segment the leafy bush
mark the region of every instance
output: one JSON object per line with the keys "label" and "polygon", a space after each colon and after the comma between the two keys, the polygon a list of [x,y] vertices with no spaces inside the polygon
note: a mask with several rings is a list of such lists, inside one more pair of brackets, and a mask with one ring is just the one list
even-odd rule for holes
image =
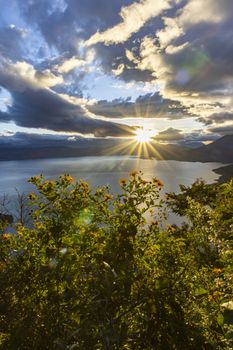
{"label": "leafy bush", "polygon": [[[162,204],[159,200],[162,184],[159,180],[145,181],[140,174],[132,173],[129,178],[121,181],[122,193],[114,197],[106,187],[91,190],[86,182],[81,180],[75,184],[69,175],[62,176],[56,181],[49,181],[40,176],[31,178],[30,182],[36,186],[38,192],[29,194],[31,204],[32,228],[17,223],[14,234],[0,234],[0,349],[86,349],[100,350],[127,349],[151,350],[157,349],[232,349],[232,268],[233,182],[211,189],[203,183],[200,190],[205,192],[205,202],[196,199],[202,196],[196,185],[194,192],[198,195],[190,197],[183,193],[183,197],[171,194],[164,203],[182,210],[182,214],[187,216],[189,223],[179,227],[172,225],[165,226],[161,219]],[[145,215],[149,210],[152,220],[146,222]],[[213,205],[208,205],[208,194]]]}

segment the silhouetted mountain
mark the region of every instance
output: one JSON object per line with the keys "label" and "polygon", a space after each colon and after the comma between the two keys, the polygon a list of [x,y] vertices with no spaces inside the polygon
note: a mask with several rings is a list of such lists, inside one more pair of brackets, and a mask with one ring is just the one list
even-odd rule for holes
{"label": "silhouetted mountain", "polygon": [[231,163],[233,160],[233,135],[227,135],[209,144],[196,149],[191,150],[189,156],[191,161],[210,162],[214,162]]}
{"label": "silhouetted mountain", "polygon": [[202,142],[198,141],[194,141],[182,140],[184,141],[180,141],[178,144],[183,147],[194,149],[199,148],[205,145]]}
{"label": "silhouetted mountain", "polygon": [[124,141],[117,139],[83,139],[72,142],[67,145],[60,146],[59,143],[55,146],[25,147],[0,147],[0,160],[9,160],[28,159],[47,158],[70,157],[92,156],[101,155],[127,155],[140,156],[144,158],[152,158],[163,160],[193,161],[204,162],[212,162],[233,163],[233,135],[228,135],[217,140],[210,144],[194,149],[187,148],[180,145],[170,144],[163,144],[152,141],[149,146],[137,145],[134,142]]}

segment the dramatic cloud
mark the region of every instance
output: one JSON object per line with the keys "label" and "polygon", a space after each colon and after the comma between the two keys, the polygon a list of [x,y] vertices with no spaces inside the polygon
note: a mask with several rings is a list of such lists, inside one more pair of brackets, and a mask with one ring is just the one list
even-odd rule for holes
{"label": "dramatic cloud", "polygon": [[74,69],[84,65],[86,64],[85,60],[83,60],[77,57],[74,56],[68,59],[63,61],[60,65],[56,65],[54,68],[60,73],[67,73]]}
{"label": "dramatic cloud", "polygon": [[137,32],[149,19],[159,15],[164,11],[171,7],[171,0],[143,0],[138,3],[135,3],[127,7],[124,7],[121,9],[120,16],[122,18],[122,22],[107,30],[101,33],[99,32],[95,33],[90,39],[85,42],[85,45],[88,46],[96,44],[102,42],[106,44],[115,44],[122,43],[126,41],[130,38],[132,34]]}
{"label": "dramatic cloud", "polygon": [[208,129],[209,131],[210,132],[215,133],[222,136],[227,135],[233,135],[233,123],[230,123],[232,124],[226,126],[212,127]]}
{"label": "dramatic cloud", "polygon": [[133,0],[93,0],[87,0],[83,1],[71,0],[58,1],[52,0],[28,1],[19,1],[19,8],[26,21],[37,27],[50,46],[55,46],[60,51],[68,51],[73,54],[77,54],[79,40],[86,40],[98,30],[106,30],[107,28],[112,26],[120,20],[119,14],[122,7],[132,4]]}
{"label": "dramatic cloud", "polygon": [[154,138],[155,140],[162,141],[177,141],[182,140],[184,139],[184,135],[183,135],[181,130],[176,129],[172,128],[169,128],[157,134]]}
{"label": "dramatic cloud", "polygon": [[[190,0],[181,8],[176,11],[170,13],[171,18],[167,16],[163,17],[163,26],[161,29],[155,28],[155,34],[151,33],[146,35],[138,44],[139,50],[126,50],[126,57],[134,68],[134,75],[137,76],[137,71],[142,72],[150,72],[151,76],[159,85],[162,93],[165,98],[177,100],[187,108],[194,114],[212,115],[215,111],[215,104],[220,101],[225,109],[231,107],[233,103],[228,99],[232,92],[233,80],[233,65],[231,57],[233,57],[233,50],[232,39],[233,27],[231,17],[229,14],[233,12],[232,2],[228,1],[219,2],[215,0],[207,1],[203,5],[203,1],[194,1]],[[124,78],[124,71],[121,76]],[[206,108],[202,109],[205,104]],[[124,64],[123,60],[120,64]]]}
{"label": "dramatic cloud", "polygon": [[116,99],[110,102],[106,101],[99,101],[98,103],[87,106],[88,110],[97,115],[104,116],[110,118],[154,118],[175,119],[186,118],[190,116],[188,110],[183,107],[180,102],[167,99],[165,99],[158,93],[153,94],[148,94],[138,97],[134,103],[129,99]]}
{"label": "dramatic cloud", "polygon": [[71,142],[70,140],[69,142],[69,137],[65,135],[59,135],[37,134],[32,134],[20,132],[18,132],[14,134],[10,133],[5,133],[0,139],[0,145],[1,149],[7,148],[38,148],[55,147],[66,146],[66,147],[70,146]]}
{"label": "dramatic cloud", "polygon": [[[40,128],[63,132],[75,132],[88,135],[92,134],[97,137],[104,136],[127,136],[132,135],[133,128],[122,125],[106,121],[93,118],[89,115],[85,108],[69,101],[55,93],[49,90],[43,89],[35,91],[29,89],[23,92],[12,92],[13,103],[8,110],[8,121],[14,121],[17,125],[32,128]],[[0,115],[4,122],[6,120],[6,112]]]}
{"label": "dramatic cloud", "polygon": [[60,95],[45,86],[53,85],[59,82],[54,75],[46,71],[41,73],[37,71],[31,66],[23,62],[13,64],[6,64],[7,70],[0,69],[0,84],[11,92],[12,100],[12,105],[8,107],[8,112],[0,112],[0,121],[13,121],[18,125],[31,128],[40,128],[66,132],[76,132],[84,134],[92,134],[97,137],[104,136],[128,136],[132,134],[133,128],[99,119],[95,119],[85,108],[85,101],[71,96]]}
{"label": "dramatic cloud", "polygon": [[[105,136],[121,136],[130,135],[134,128],[113,122],[122,118],[124,125],[130,117],[130,125],[137,125],[138,118],[159,119],[161,133],[156,136],[180,142],[191,139],[198,142],[198,131],[206,141],[232,132],[233,102],[232,96],[233,90],[233,4],[232,0],[82,0],[13,0],[1,3],[0,24],[0,85],[10,93],[11,99],[6,103],[0,100],[0,122],[14,121],[18,125],[30,128],[42,128],[62,132],[72,132],[86,135]],[[190,130],[189,136],[182,128],[181,124],[188,117]],[[115,86],[122,86],[121,90]]]}
{"label": "dramatic cloud", "polygon": [[233,10],[233,5],[231,0],[221,0],[221,2],[217,0],[205,0],[204,2],[201,0],[189,0],[181,13],[179,21],[185,27],[189,27],[189,26],[201,23],[207,23],[209,22],[217,24],[220,23],[227,18],[231,18],[231,14]]}
{"label": "dramatic cloud", "polygon": [[20,91],[24,91],[28,88],[35,89],[50,87],[54,86],[63,82],[63,77],[54,75],[51,71],[47,70],[41,71],[37,71],[32,65],[25,62],[17,62],[14,64],[8,61],[0,62],[0,85],[10,90]]}
{"label": "dramatic cloud", "polygon": [[203,117],[198,118],[198,120],[206,125],[217,124],[222,124],[226,122],[233,122],[233,113],[226,112],[224,113],[215,113],[211,115],[207,118],[201,118]]}

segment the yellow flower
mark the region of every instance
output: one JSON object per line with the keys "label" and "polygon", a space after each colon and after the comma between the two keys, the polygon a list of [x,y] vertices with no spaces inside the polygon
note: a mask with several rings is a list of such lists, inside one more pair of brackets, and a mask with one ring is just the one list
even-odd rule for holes
{"label": "yellow flower", "polygon": [[209,302],[213,302],[222,297],[223,295],[223,293],[218,291],[215,291],[213,294],[208,296],[208,300]]}
{"label": "yellow flower", "polygon": [[168,194],[165,196],[166,200],[171,200],[172,198],[172,196]]}
{"label": "yellow flower", "polygon": [[215,268],[211,271],[214,272],[216,274],[218,274],[222,272],[223,270],[219,268]]}
{"label": "yellow flower", "polygon": [[176,227],[173,225],[167,225],[167,231],[171,233],[172,233],[176,231]]}
{"label": "yellow flower", "polygon": [[211,302],[215,301],[214,300],[213,296],[211,295],[208,296],[208,301]]}
{"label": "yellow flower", "polygon": [[123,186],[125,186],[127,182],[127,180],[125,179],[120,179],[120,184]]}
{"label": "yellow flower", "polygon": [[98,237],[98,233],[97,232],[93,232],[89,234],[94,238],[97,238]]}
{"label": "yellow flower", "polygon": [[163,187],[163,183],[158,179],[157,178],[153,178],[153,183],[159,187]]}
{"label": "yellow flower", "polygon": [[156,226],[160,225],[159,224],[159,221],[155,220],[157,221],[153,221],[152,220],[151,225]]}
{"label": "yellow flower", "polygon": [[35,184],[40,178],[41,180],[41,176],[37,175],[38,176],[34,176],[30,178],[29,178],[28,182]]}
{"label": "yellow flower", "polygon": [[66,181],[71,184],[74,180],[70,175],[66,175]]}
{"label": "yellow flower", "polygon": [[40,230],[40,229],[44,229],[45,227],[43,223],[39,221],[35,223],[35,227]]}
{"label": "yellow flower", "polygon": [[30,193],[28,196],[28,199],[33,201],[34,200],[36,199],[36,195],[34,193]]}
{"label": "yellow flower", "polygon": [[107,193],[104,197],[105,201],[111,200],[113,197],[112,195],[108,194]]}
{"label": "yellow flower", "polygon": [[11,238],[11,234],[6,234],[8,233],[4,234],[1,234],[0,237],[5,240],[7,240]]}
{"label": "yellow flower", "polygon": [[82,188],[83,192],[83,194],[88,194],[89,190],[89,184],[87,182],[83,181],[80,182],[80,187]]}
{"label": "yellow flower", "polygon": [[139,173],[136,171],[134,171],[130,173],[131,178],[132,177],[137,177],[135,176]]}
{"label": "yellow flower", "polygon": [[216,299],[222,298],[220,297],[224,294],[222,292],[216,291],[213,293],[213,297]]}
{"label": "yellow flower", "polygon": [[142,181],[141,181],[143,185],[146,185],[148,182],[147,181],[142,179]]}
{"label": "yellow flower", "polygon": [[163,187],[164,186],[162,182],[159,180],[158,179],[157,185],[158,183],[158,187]]}

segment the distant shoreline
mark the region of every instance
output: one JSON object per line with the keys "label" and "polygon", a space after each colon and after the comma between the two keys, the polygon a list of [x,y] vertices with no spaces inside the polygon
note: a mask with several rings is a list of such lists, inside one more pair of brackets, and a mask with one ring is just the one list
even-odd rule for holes
{"label": "distant shoreline", "polygon": [[81,154],[77,156],[73,155],[62,155],[58,154],[56,155],[50,156],[42,155],[44,156],[26,157],[17,157],[6,159],[8,158],[0,158],[0,162],[4,162],[25,161],[31,161],[55,159],[59,159],[64,158],[68,159],[75,158],[80,159],[78,158],[93,157],[98,157],[102,158],[107,157],[117,157],[136,158],[145,160],[168,161],[186,162],[191,163],[218,163],[225,164],[227,165],[213,170],[214,172],[218,173],[218,172],[214,170],[223,169],[226,167],[231,166],[228,164],[232,162],[227,162],[223,160],[222,161],[218,160],[208,160],[188,159],[184,158],[184,159],[180,158],[180,159],[170,157],[164,158],[157,158],[153,156],[138,155],[130,154]]}
{"label": "distant shoreline", "polygon": [[[84,157],[87,156],[136,156],[143,159],[171,160],[191,162],[212,163],[214,162],[228,165],[233,163],[233,135],[228,135],[217,140],[210,144],[202,146],[198,148],[189,148],[174,144],[164,144],[152,142],[150,144],[151,147],[146,148],[136,144],[133,149],[127,144],[120,144],[119,141],[113,140],[109,141],[97,140],[90,142],[85,140],[77,144],[73,147],[44,147],[17,147],[13,145],[12,148],[0,148],[0,161],[17,160],[27,160],[59,158]],[[119,150],[119,145],[122,146]]]}
{"label": "distant shoreline", "polygon": [[233,180],[233,164],[229,164],[229,165],[224,166],[213,170],[216,174],[221,175],[218,180],[218,183],[222,183],[230,181],[232,178]]}

